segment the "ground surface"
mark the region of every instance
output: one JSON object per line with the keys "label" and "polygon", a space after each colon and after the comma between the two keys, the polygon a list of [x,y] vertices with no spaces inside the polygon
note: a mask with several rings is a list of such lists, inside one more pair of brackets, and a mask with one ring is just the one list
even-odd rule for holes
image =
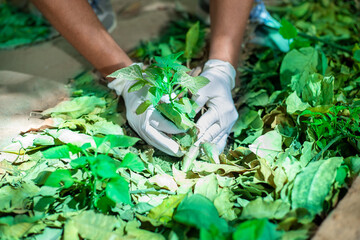
{"label": "ground surface", "polygon": [[[0,147],[10,142],[12,138],[22,131],[42,124],[42,120],[36,118],[36,114],[31,114],[46,109],[67,97],[66,82],[78,73],[91,68],[90,64],[70,45],[61,36],[46,42],[27,47],[23,47],[13,50],[0,51]],[[139,40],[145,40],[155,37],[170,18],[174,4],[170,2],[148,1],[120,1],[114,2],[114,7],[118,17],[118,24],[112,35],[119,44],[127,51],[135,47]],[[327,219],[320,228],[314,239],[360,239],[359,225],[360,221],[360,180],[357,179],[347,195],[339,204],[337,208]],[[198,7],[191,8],[194,12]]]}

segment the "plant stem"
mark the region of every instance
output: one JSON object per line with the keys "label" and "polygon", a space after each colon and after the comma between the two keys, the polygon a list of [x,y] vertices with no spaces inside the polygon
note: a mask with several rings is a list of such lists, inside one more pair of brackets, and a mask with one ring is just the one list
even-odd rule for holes
{"label": "plant stem", "polygon": [[335,143],[343,137],[342,135],[338,135],[338,136],[329,142],[322,150],[309,161],[307,165],[311,162],[313,162],[319,160],[319,159],[323,154],[326,151]]}
{"label": "plant stem", "polygon": [[330,42],[326,40],[319,38],[315,36],[313,36],[300,32],[299,31],[298,35],[304,38],[306,38],[315,41],[321,42],[328,45],[332,47],[340,50],[351,54],[352,52],[351,50],[337,44],[333,42]]}

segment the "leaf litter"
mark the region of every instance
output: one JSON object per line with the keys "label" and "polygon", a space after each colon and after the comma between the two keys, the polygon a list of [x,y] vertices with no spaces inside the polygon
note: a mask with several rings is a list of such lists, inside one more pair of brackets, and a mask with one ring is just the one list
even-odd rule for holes
{"label": "leaf litter", "polygon": [[[234,97],[240,116],[234,127],[225,152],[218,154],[209,143],[205,146],[188,171],[182,171],[180,160],[165,155],[140,140],[117,111],[117,96],[101,86],[87,73],[78,76],[73,83],[73,99],[44,112],[44,116],[52,118],[52,123],[49,128],[23,133],[1,152],[0,211],[0,238],[6,239],[190,239],[275,239],[308,239],[345,193],[353,180],[360,173],[360,108],[359,91],[360,87],[359,34],[360,27],[355,2],[328,1],[306,1],[284,6],[287,12],[275,7],[271,9],[275,17],[283,18],[281,32],[291,42],[291,50],[287,53],[264,47],[255,46],[240,68],[242,87],[234,90]],[[197,31],[196,25],[190,32]]]}

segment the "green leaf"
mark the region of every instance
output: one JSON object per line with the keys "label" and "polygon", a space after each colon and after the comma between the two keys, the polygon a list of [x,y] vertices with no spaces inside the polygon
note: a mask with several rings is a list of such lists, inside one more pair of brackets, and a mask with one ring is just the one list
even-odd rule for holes
{"label": "green leaf", "polygon": [[184,87],[189,89],[192,94],[195,94],[199,89],[203,87],[209,83],[209,80],[206,78],[201,76],[193,77],[189,75],[185,72],[178,72],[176,73],[178,80],[179,84],[180,84]]}
{"label": "green leaf", "polygon": [[145,171],[145,166],[143,162],[139,157],[139,156],[133,153],[130,152],[126,154],[120,165],[120,167],[128,168],[133,171],[138,172],[142,172],[144,169]]}
{"label": "green leaf", "polygon": [[281,34],[283,38],[288,39],[292,39],[296,37],[298,33],[296,28],[290,22],[284,18],[282,18],[281,23],[281,25],[279,29],[279,33]]}
{"label": "green leaf", "polygon": [[223,232],[228,232],[229,228],[226,221],[219,217],[218,213],[214,205],[210,200],[203,196],[198,194],[195,194],[186,198],[182,201],[178,207],[174,216],[174,220],[189,226],[193,226],[199,228],[199,229],[204,228],[209,231],[212,228],[216,228]]}
{"label": "green leaf", "polygon": [[280,69],[280,81],[282,86],[285,87],[290,83],[293,76],[295,75],[299,75],[301,85],[298,85],[295,89],[300,96],[302,88],[306,85],[305,79],[311,74],[317,72],[318,58],[318,52],[315,48],[311,47],[303,48],[298,50],[294,49],[287,53],[283,59]]}
{"label": "green leaf", "polygon": [[332,185],[335,180],[337,169],[343,161],[343,157],[334,157],[325,160],[321,160],[316,162],[312,162],[297,175],[294,181],[294,186],[292,192],[291,199],[293,208],[305,208],[314,215],[321,212],[323,208],[324,201],[330,190]]}
{"label": "green leaf", "polygon": [[123,177],[119,176],[119,177],[111,179],[107,184],[105,189],[107,197],[112,200],[116,203],[124,203],[132,205],[129,192],[129,184]]}
{"label": "green leaf", "polygon": [[260,157],[266,159],[270,164],[271,165],[274,161],[275,157],[281,152],[283,151],[282,148],[282,135],[275,130],[273,130],[268,132],[256,139],[253,143],[253,144],[249,145],[249,149],[255,154]]}
{"label": "green leaf", "polygon": [[107,135],[106,137],[110,143],[111,148],[119,147],[123,148],[127,148],[132,146],[136,144],[140,139],[135,137],[132,137],[124,135]]}
{"label": "green leaf", "polygon": [[277,226],[266,219],[256,219],[252,220],[249,220],[242,223],[238,225],[233,235],[233,240],[276,240],[281,239],[282,233],[276,230]]}
{"label": "green leaf", "polygon": [[165,93],[160,89],[162,88],[152,87],[149,90],[149,96],[148,94],[151,104],[152,102],[153,106],[157,106],[160,100]]}
{"label": "green leaf", "polygon": [[193,54],[196,46],[199,39],[200,26],[199,21],[198,21],[190,27],[190,28],[186,34],[185,49],[184,55],[186,59],[189,59],[193,57]]}
{"label": "green leaf", "polygon": [[70,171],[66,169],[58,169],[56,170],[50,174],[46,181],[44,185],[52,187],[55,187],[60,188],[58,187],[68,188],[72,186],[74,182],[74,180],[71,175]]}
{"label": "green leaf", "polygon": [[137,107],[136,112],[136,114],[139,115],[145,112],[148,108],[152,104],[150,100],[147,100],[143,102]]}
{"label": "green leaf", "polygon": [[179,129],[183,130],[187,130],[195,126],[195,123],[193,122],[183,113],[174,108],[171,104],[167,103],[162,103],[158,105],[157,104],[156,109],[159,111],[166,117],[176,125]]}
{"label": "green leaf", "polygon": [[151,209],[148,215],[148,217],[156,221],[152,221],[152,222],[154,226],[156,225],[158,226],[162,224],[166,224],[172,220],[175,209],[180,203],[184,198],[186,196],[183,194],[179,194],[181,195],[176,195],[170,196],[161,203],[161,204],[156,207]]}
{"label": "green leaf", "polygon": [[64,114],[76,119],[77,118],[83,115],[91,113],[96,107],[103,107],[106,105],[106,101],[100,98],[93,96],[85,96],[81,97],[78,97],[73,99],[73,100],[61,102],[56,106],[53,108],[48,109],[42,113],[45,115],[58,116],[56,115]]}
{"label": "green leaf", "polygon": [[42,152],[43,156],[48,159],[53,159],[66,158],[70,158],[70,153],[69,155],[70,150],[68,145],[63,145],[59,146],[53,147]]}
{"label": "green leaf", "polygon": [[138,81],[131,86],[128,90],[129,94],[131,92],[133,92],[140,90],[143,86],[144,87],[147,82],[145,81],[139,80],[141,81]]}
{"label": "green leaf", "polygon": [[353,58],[357,61],[360,62],[360,50],[356,50],[354,53],[354,54]]}
{"label": "green leaf", "polygon": [[268,201],[260,197],[255,200],[249,202],[243,209],[241,216],[242,219],[264,218],[271,219],[282,219],[290,210],[290,204],[279,199],[280,200],[272,201]]}
{"label": "green leaf", "polygon": [[91,168],[94,173],[98,176],[102,177],[103,178],[115,178],[119,176],[120,175],[116,173],[117,168],[117,162],[113,159],[110,157],[106,155],[101,154],[96,157],[96,161],[95,164],[93,164]]}
{"label": "green leaf", "polygon": [[77,168],[81,168],[85,166],[88,163],[87,158],[88,157],[82,156],[81,157],[74,159],[70,162],[70,166],[75,169]]}
{"label": "green leaf", "polygon": [[136,64],[130,66],[123,68],[122,68],[114,72],[107,76],[107,77],[114,78],[122,79],[124,81],[129,81],[144,80],[140,66]]}
{"label": "green leaf", "polygon": [[300,99],[295,91],[289,95],[286,100],[286,102],[287,108],[286,108],[288,113],[292,114],[296,112],[301,112],[305,110],[310,107],[311,107],[310,104],[304,102]]}

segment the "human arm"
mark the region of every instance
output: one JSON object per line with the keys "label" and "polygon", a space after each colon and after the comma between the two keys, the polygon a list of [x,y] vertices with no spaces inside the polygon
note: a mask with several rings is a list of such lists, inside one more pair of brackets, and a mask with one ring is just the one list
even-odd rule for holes
{"label": "human arm", "polygon": [[210,0],[210,13],[211,31],[209,61],[205,64],[204,69],[201,75],[209,79],[210,83],[201,89],[193,98],[201,108],[205,104],[208,108],[207,112],[198,120],[197,125],[199,132],[199,143],[204,142],[210,142],[216,144],[219,151],[223,151],[230,131],[238,116],[237,112],[232,99],[231,91],[235,84],[236,67],[238,62],[241,45],[253,1],[249,0]]}
{"label": "human arm", "polygon": [[[87,0],[31,0],[34,4],[57,30],[105,77],[109,74],[121,68],[131,65],[132,61],[128,56],[118,45],[103,27]],[[173,124],[166,120],[156,111],[151,107],[144,113],[138,116],[135,112],[140,103],[147,97],[147,91],[141,91],[129,93],[127,91],[131,83],[125,79],[116,79],[109,84],[109,87],[115,90],[118,94],[123,96],[125,103],[127,120],[132,127],[146,142],[171,155],[179,156],[183,155],[178,144],[164,133],[178,133],[179,131]]]}
{"label": "human arm", "polygon": [[72,44],[77,51],[82,55],[104,76],[106,76],[111,73],[120,68],[128,66],[133,63],[132,61],[125,52],[114,40],[102,25],[87,0],[32,0],[32,2],[42,13],[48,20],[60,33],[66,40]]}

